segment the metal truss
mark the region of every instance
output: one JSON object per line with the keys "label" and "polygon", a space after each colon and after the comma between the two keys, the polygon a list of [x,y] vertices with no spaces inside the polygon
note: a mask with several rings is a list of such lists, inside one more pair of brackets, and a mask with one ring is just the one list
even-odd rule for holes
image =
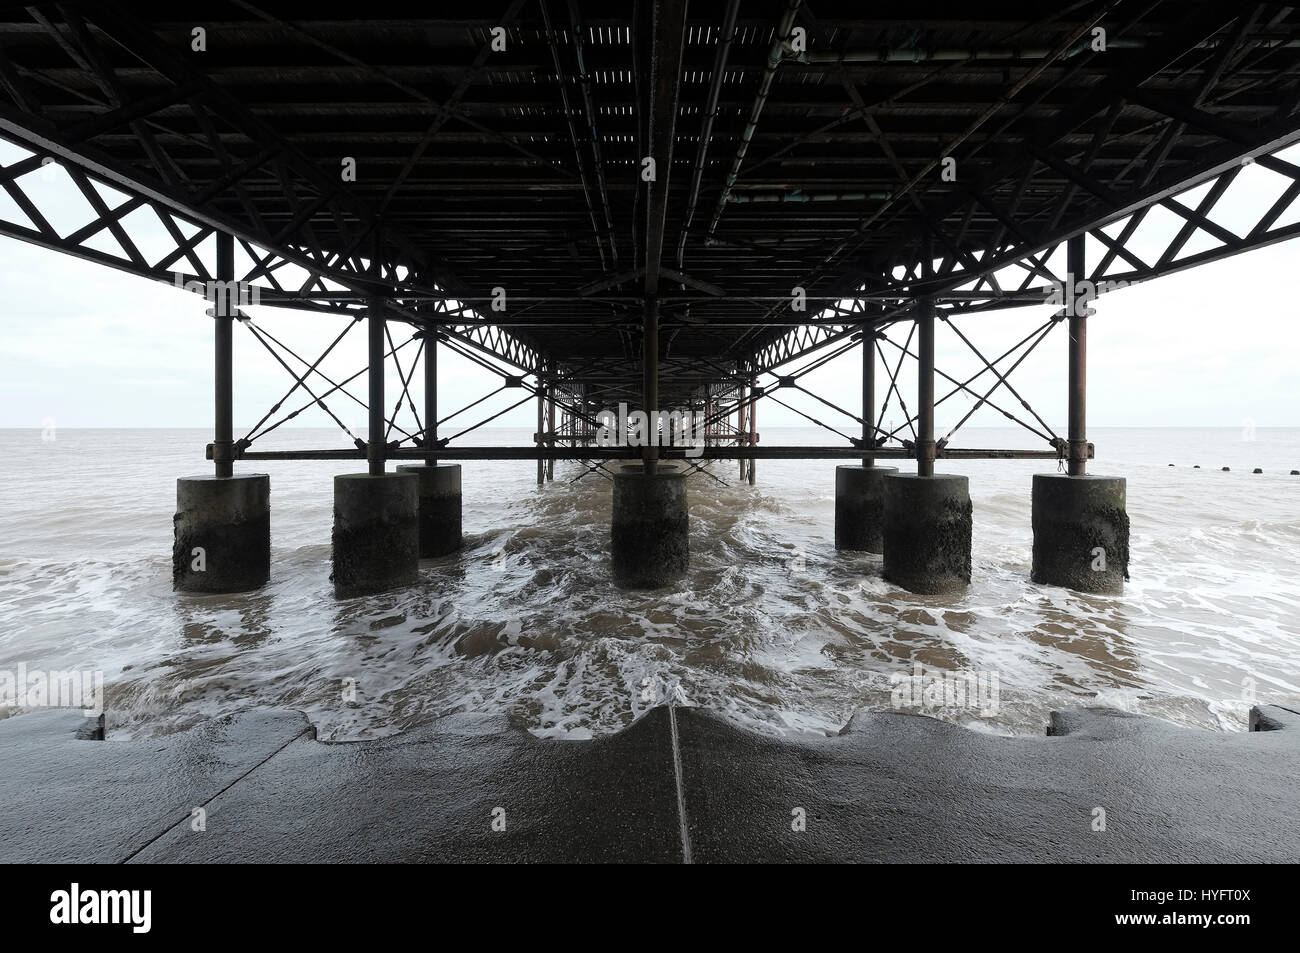
{"label": "metal truss", "polygon": [[[947,144],[937,154],[952,157],[960,170],[945,193],[930,182],[920,197],[925,175],[908,171],[891,155],[888,138],[877,129],[879,144],[898,172],[899,187],[802,283],[810,287],[835,264],[862,247],[870,229],[908,218],[912,224],[888,253],[869,256],[875,266],[838,285],[845,298],[881,304],[876,327],[897,317],[910,300],[931,295],[948,311],[983,311],[1043,302],[1048,285],[1060,286],[1064,275],[1047,265],[1070,237],[1085,234],[1108,250],[1088,274],[1088,280],[1132,283],[1148,280],[1298,236],[1300,222],[1277,223],[1300,195],[1300,167],[1275,154],[1300,141],[1300,78],[1293,75],[1264,120],[1247,124],[1220,113],[1237,107],[1243,92],[1228,80],[1234,70],[1264,61],[1277,48],[1252,38],[1267,14],[1256,4],[1230,12],[1208,5],[1194,11],[1126,70],[1112,74],[1024,141],[1010,141],[993,157],[985,142],[963,146],[964,135]],[[1214,221],[1218,202],[1245,166],[1253,163],[1287,179],[1285,190],[1243,235]],[[843,329],[828,327],[784,333],[752,351],[761,364],[790,360],[830,344]],[[1131,237],[1157,207],[1175,214],[1181,226],[1154,261],[1143,260],[1128,247]],[[1191,93],[1161,91],[1159,74],[1173,62],[1199,78]],[[1196,150],[1194,162],[1167,163],[1178,148]],[[996,275],[1007,270],[1023,272],[1020,283],[1004,287]],[[843,84],[860,109],[865,105],[845,74]],[[972,241],[976,222],[993,230]],[[783,305],[769,310],[768,317],[789,310]],[[1124,149],[1127,141],[1146,143],[1137,149]],[[828,308],[823,320],[843,312]],[[967,292],[965,299],[951,299],[953,292]]]}
{"label": "metal truss", "polygon": [[[235,447],[236,456],[311,406],[323,409],[363,454],[378,437],[352,434],[330,402],[368,403],[347,388],[367,371],[336,380],[320,364],[377,299],[384,303],[386,346],[370,355],[395,364],[402,389],[380,418],[385,446],[393,455],[450,455],[453,440],[505,414],[462,424],[485,397],[434,421],[411,400],[410,382],[434,341],[497,375],[525,401],[540,402],[533,455],[586,452],[601,408],[648,400],[701,413],[711,454],[759,455],[755,405],[766,398],[844,440],[841,449],[906,454],[916,449],[918,420],[896,385],[904,360],[921,360],[910,339],[931,307],[984,366],[973,378],[943,378],[975,404],[937,449],[981,406],[996,409],[1058,453],[1064,442],[1008,379],[1062,317],[1058,314],[1010,352],[986,359],[968,315],[1042,304],[1087,280],[1094,296],[1299,236],[1300,167],[1281,153],[1300,141],[1300,77],[1283,72],[1298,39],[1293,10],[1266,4],[1205,3],[1175,17],[1159,2],[1131,12],[1110,3],[1078,3],[1068,16],[1026,22],[1044,47],[1014,70],[974,56],[959,61],[979,85],[974,94],[946,82],[942,66],[879,98],[865,59],[839,45],[794,56],[788,38],[798,22],[827,45],[873,28],[824,29],[794,0],[774,19],[743,26],[757,41],[737,41],[738,4],[728,3],[719,42],[703,41],[682,0],[643,5],[629,47],[633,105],[625,109],[591,67],[591,35],[576,0],[563,19],[542,3],[532,48],[548,62],[542,80],[524,52],[495,66],[534,78],[513,88],[480,82],[494,63],[472,24],[443,99],[258,9],[244,11],[275,34],[287,57],[307,44],[329,62],[314,77],[326,91],[347,70],[396,98],[377,105],[428,119],[378,194],[348,187],[312,150],[311,135],[291,136],[278,126],[274,102],[256,110],[126,4],[33,3],[21,28],[49,40],[45,48],[0,43],[0,135],[24,153],[0,168],[0,188],[19,214],[0,221],[0,234],[214,298],[235,288],[240,303],[304,309],[348,322],[322,355],[310,361],[245,313],[239,320],[293,379],[288,391]],[[480,215],[494,198],[494,167],[517,169],[501,179],[529,195],[574,197],[562,211],[568,257],[547,245],[556,237],[526,213],[467,235],[460,266],[509,261],[532,279],[507,312],[494,310],[480,271],[466,283],[445,234],[419,228],[410,191],[435,146],[462,141],[496,149],[466,181]],[[890,375],[885,406],[866,420],[800,383],[813,370],[860,347],[875,352]],[[704,178],[727,71],[750,70],[758,88],[718,184]],[[816,182],[867,152],[873,188],[776,192],[762,178],[803,151]],[[1278,198],[1245,229],[1224,224],[1225,197],[1250,165],[1280,177]],[[33,181],[62,174],[87,204],[91,217],[71,232],[55,228]],[[622,162],[651,156],[665,173],[663,187],[620,191],[602,150],[620,149],[595,129],[618,126]],[[952,121],[921,146],[902,98],[936,87]],[[698,207],[712,206],[703,246],[726,255],[706,271],[691,271],[689,233]],[[854,209],[822,237],[790,209],[804,203]],[[687,183],[668,184],[685,119],[700,138]],[[781,392],[801,392],[862,429],[860,437],[784,402]],[[513,113],[553,122],[543,143],[493,126]],[[1104,21],[1123,50],[1114,66],[1079,42]],[[489,19],[524,37],[532,6],[516,0]],[[1160,212],[1177,223],[1154,253],[1135,243]],[[232,236],[244,263],[232,273],[216,265],[216,236]],[[808,290],[802,311],[766,269]],[[905,423],[885,433],[881,425],[890,400],[898,400]],[[689,71],[706,76],[707,93],[684,89]],[[777,112],[783,125],[764,142],[758,128]],[[665,268],[664,245],[676,239],[676,269]],[[939,178],[940,159],[956,161],[956,177]],[[784,214],[745,218],[766,202]],[[439,424],[455,422],[455,434],[431,440]],[[602,455],[591,453],[587,472],[603,472]],[[1070,244],[1088,251],[1066,268]],[[851,4],[830,19],[856,22]]]}
{"label": "metal truss", "polygon": [[[1232,162],[1217,172],[1141,208],[1111,216],[1083,232],[1103,254],[1094,256],[1083,278],[1092,283],[1096,296],[1300,236],[1300,165],[1278,155],[1246,156]],[[1003,217],[1008,239],[1017,239],[997,254],[975,256],[950,252],[940,256],[932,278],[922,278],[919,238],[910,263],[899,267],[886,286],[869,292],[865,286],[849,299],[850,308],[837,306],[822,310],[815,321],[779,336],[754,353],[753,359],[764,368],[775,368],[838,342],[865,326],[880,327],[907,318],[912,303],[919,294],[934,293],[942,312],[953,315],[1046,304],[1064,288],[1067,278],[1060,265],[1068,235],[1046,243],[1011,218]],[[1286,182],[1275,199],[1242,234],[1214,220],[1225,208],[1221,201],[1233,183],[1251,164],[1278,174]],[[1154,254],[1134,250],[1131,241],[1158,208],[1176,215],[1179,225]],[[1299,130],[1285,138],[1290,145],[1300,141]],[[850,314],[862,317],[852,325],[844,321]],[[1126,204],[1113,195],[1116,206]]]}
{"label": "metal truss", "polygon": [[[0,168],[0,184],[27,221],[0,220],[0,234],[178,287],[210,289],[217,280],[210,241],[217,232],[233,235],[248,264],[235,276],[242,301],[350,316],[360,310],[366,297],[378,292],[388,299],[394,316],[418,326],[421,312],[431,315],[459,313],[472,319],[445,327],[450,336],[532,374],[541,366],[538,348],[501,328],[476,325],[473,308],[452,308],[454,278],[417,284],[411,278],[446,272],[414,241],[380,223],[380,216],[269,125],[124,10],[105,3],[97,8],[93,30],[77,6],[60,6],[61,24],[33,6],[31,17],[55,37],[71,63],[93,78],[96,92],[76,91],[92,116],[77,123],[47,110],[43,99],[49,92],[68,93],[67,88],[9,60],[0,47],[0,88],[11,102],[0,101],[0,136],[30,153]],[[69,234],[59,234],[25,187],[29,176],[45,174],[51,161],[63,171],[94,211],[94,218]],[[128,68],[109,57],[106,42],[140,57],[129,68],[153,70],[167,85],[166,93],[132,99],[122,75]],[[129,165],[91,144],[98,137],[128,133],[139,140],[147,161]],[[172,245],[161,254],[147,255],[133,235],[148,225],[159,226]],[[293,212],[285,219],[260,209],[255,197],[273,189]],[[213,159],[202,176],[176,156],[197,149],[208,151]],[[196,134],[169,121],[179,110],[199,128]],[[330,242],[321,239],[322,222],[329,223]]]}

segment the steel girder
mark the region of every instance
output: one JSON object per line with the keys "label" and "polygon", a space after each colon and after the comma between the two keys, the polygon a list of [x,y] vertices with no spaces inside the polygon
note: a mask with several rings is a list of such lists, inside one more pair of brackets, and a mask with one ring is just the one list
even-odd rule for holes
{"label": "steel girder", "polygon": [[[1038,303],[1065,280],[1054,260],[1069,237],[1086,233],[1095,249],[1087,274],[1092,282],[1139,282],[1296,236],[1300,225],[1281,220],[1300,192],[1296,166],[1273,153],[1300,140],[1300,80],[1292,79],[1269,114],[1245,122],[1233,117],[1243,91],[1226,83],[1235,68],[1278,47],[1258,46],[1256,27],[1289,22],[1268,4],[1200,5],[1180,24],[1044,124],[1040,131],[990,157],[997,136],[944,143],[963,169],[951,187],[916,188],[924,176],[897,155],[885,122],[859,88],[859,70],[841,55],[837,68],[852,113],[896,170],[898,182],[806,282],[815,301],[836,303],[795,314],[779,296],[729,295],[716,284],[647,265],[622,277],[656,294],[660,276],[698,292],[696,297],[662,295],[665,395],[684,402],[746,366],[759,374],[851,341],[859,331],[907,320],[916,295],[935,296],[949,316]],[[425,327],[528,373],[541,373],[549,358],[527,332],[563,324],[552,306],[618,302],[587,289],[530,299],[520,311],[499,317],[478,304],[447,265],[383,220],[384,209],[359,200],[274,127],[170,47],[119,3],[35,5],[31,14],[98,89],[74,91],[93,112],[79,121],[43,108],[43,77],[0,54],[0,130],[32,152],[0,170],[0,185],[27,221],[0,223],[1,233],[167,283],[214,280],[206,243],[217,230],[235,235],[249,262],[239,281],[258,290],[260,303],[349,316],[371,294],[389,299],[394,318]],[[1286,189],[1243,235],[1216,221],[1217,204],[1242,170],[1244,158],[1289,180]],[[94,218],[71,234],[59,234],[23,185],[48,157],[56,159],[94,211]],[[637,322],[614,317],[602,323],[621,332],[625,359],[606,363],[607,380],[572,355],[555,367],[573,376],[584,367],[593,386],[582,400],[632,395],[637,374]],[[582,177],[597,242],[617,256],[599,152],[590,166],[570,125],[579,173],[549,165],[562,179]],[[389,192],[390,198],[435,136],[455,110],[486,58],[481,52],[442,102],[420,99],[432,117],[428,130]],[[1130,241],[1156,208],[1174,214],[1182,224],[1158,254],[1141,257]],[[709,327],[751,326],[740,344],[710,357],[673,351]],[[151,210],[172,243],[164,255],[146,255],[132,237],[127,218]],[[149,96],[135,99],[107,47],[134,54],[133,70],[151,70],[166,85]],[[107,132],[128,132],[138,139],[148,162],[128,164],[92,145]],[[858,258],[855,240],[879,225],[912,237]],[[217,162],[201,177],[175,160],[181,139],[185,148],[207,148]],[[1189,94],[1152,81],[1188,59],[1197,84]],[[271,219],[258,206],[253,192],[268,187],[284,197],[289,213]],[[1072,58],[1071,33],[1025,76],[1047,76],[1046,66]],[[1141,128],[1150,144],[1117,164],[1111,150]],[[643,210],[649,245],[662,243],[666,210]],[[1165,172],[1166,157],[1193,137],[1201,157]],[[691,320],[688,307],[695,302],[735,308],[699,325]],[[169,128],[168,116],[180,108],[197,120],[198,134]],[[1010,96],[979,113],[978,123],[998,125]],[[767,71],[810,68],[778,50]],[[545,31],[561,84],[565,73],[554,31]],[[923,276],[921,247],[931,241],[940,257]],[[1055,85],[1080,72],[1095,58],[1074,58]],[[599,114],[583,87],[583,116],[593,126]],[[581,13],[569,6],[581,63]],[[339,238],[326,243],[318,232],[323,221]],[[1058,87],[1054,85],[1023,106],[1022,115]],[[630,294],[620,302],[637,308],[646,296]],[[509,24],[521,7],[513,2],[500,22]],[[1179,197],[1195,186],[1206,190],[1191,201]],[[817,285],[822,269],[835,280]]]}
{"label": "steel girder", "polygon": [[[103,1],[91,9],[95,30],[88,29],[87,15],[75,5],[59,6],[64,22],[57,24],[33,8],[32,15],[52,34],[78,66],[93,76],[101,94],[86,99],[97,109],[93,118],[75,123],[46,116],[37,78],[10,61],[0,47],[0,87],[12,102],[0,101],[0,135],[31,153],[0,169],[0,185],[27,218],[27,223],[0,220],[0,234],[180,287],[215,282],[214,259],[200,247],[217,231],[233,234],[251,264],[236,280],[257,303],[338,314],[362,310],[366,296],[378,293],[390,300],[393,317],[419,325],[415,304],[436,297],[434,312],[449,312],[456,278],[399,231],[380,225],[380,213],[366,206],[274,129],[115,4]],[[56,161],[97,214],[72,234],[60,235],[23,188],[23,178]],[[542,365],[538,349],[517,333],[468,321],[445,329],[448,334],[531,374]],[[201,137],[181,136],[189,146],[208,147],[218,162],[206,179],[183,173],[159,139],[177,137],[160,117],[172,107],[182,107],[199,122]],[[98,36],[102,34],[139,56],[139,64],[155,71],[171,85],[165,93],[131,101]],[[175,246],[160,257],[147,258],[122,221],[145,208],[153,213]],[[129,130],[142,140],[151,167],[128,166],[90,145],[90,139],[114,130]],[[254,207],[249,190],[269,184],[281,193],[295,212],[287,222],[271,223]],[[325,247],[311,225],[324,217],[344,240],[342,247]],[[223,140],[234,133],[252,145],[236,156]],[[214,198],[236,195],[238,209],[217,209]],[[104,250],[103,234],[111,235],[121,253]],[[300,270],[295,281],[280,280],[294,269]]]}
{"label": "steel girder", "polygon": [[[949,301],[941,306],[952,311],[983,311],[1034,303],[1035,286],[1062,284],[1062,273],[1046,266],[1070,237],[1085,233],[1108,250],[1088,276],[1090,280],[1129,283],[1148,280],[1298,236],[1300,223],[1275,224],[1300,195],[1300,166],[1275,154],[1300,141],[1300,75],[1292,76],[1266,121],[1245,124],[1213,112],[1231,106],[1240,92],[1225,82],[1232,68],[1253,52],[1246,41],[1266,11],[1265,4],[1228,8],[1210,4],[1190,10],[1186,21],[1126,70],[1111,76],[1024,142],[1009,142],[995,157],[981,157],[978,146],[963,154],[960,141],[947,144],[938,154],[953,157],[958,171],[946,194],[930,185],[923,199],[912,192],[919,180],[898,167],[900,184],[859,228],[882,222],[908,198],[919,222],[889,256],[874,256],[857,275],[839,279],[842,297],[897,304],[875,316],[877,325],[897,319],[916,297],[962,291],[989,294],[988,300]],[[1243,235],[1215,223],[1216,202],[1245,166],[1253,162],[1290,180],[1276,202]],[[846,329],[829,326],[760,335],[752,350],[737,349],[737,357],[753,356],[761,366],[774,366],[833,343]],[[1126,244],[1154,208],[1164,208],[1182,219],[1182,226],[1154,261],[1142,260]],[[1121,116],[1155,132],[1148,147],[1117,166],[1106,151],[1123,138],[1116,131]],[[1194,54],[1205,54],[1193,66],[1199,79],[1190,95],[1162,92],[1152,80]],[[1200,160],[1165,171],[1161,165],[1182,140],[1194,134],[1200,143]],[[996,222],[993,242],[971,245],[966,233],[976,218]],[[1019,287],[1004,289],[994,275],[1009,269],[1024,271]],[[922,248],[932,247],[939,257],[931,275],[922,278]],[[847,259],[860,243],[842,243],[821,265]],[[1190,254],[1182,250],[1195,239],[1207,235],[1216,246]],[[1178,196],[1210,183],[1194,206],[1181,201]],[[872,121],[847,76],[841,78],[865,119]],[[1085,212],[1069,214],[1078,196],[1088,199]],[[768,316],[790,310],[787,302],[768,311]],[[811,289],[819,276],[814,272],[803,283]]]}

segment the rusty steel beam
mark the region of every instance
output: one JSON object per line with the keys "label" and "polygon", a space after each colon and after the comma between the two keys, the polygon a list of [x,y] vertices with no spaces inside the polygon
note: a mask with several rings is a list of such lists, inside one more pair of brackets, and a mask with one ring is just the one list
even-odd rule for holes
{"label": "rusty steel beam", "polygon": [[917,300],[916,309],[916,319],[918,346],[918,384],[917,437],[915,449],[918,475],[933,476],[936,450],[934,433],[935,325],[935,306],[932,298],[924,297]]}
{"label": "rusty steel beam", "polygon": [[[1086,425],[1086,332],[1087,324],[1086,303],[1075,291],[1066,298],[1070,311],[1068,317],[1069,340],[1068,359],[1068,472],[1072,477],[1086,474],[1087,450]],[[1071,289],[1077,288],[1073,277],[1085,273],[1085,253],[1084,236],[1075,236],[1069,240],[1067,247],[1068,257],[1067,271],[1071,279]]]}
{"label": "rusty steel beam", "polygon": [[[239,302],[227,291],[212,295],[212,311],[215,339],[214,367],[214,401],[215,419],[214,452],[215,476],[220,477],[233,477],[233,334],[234,314]],[[233,279],[234,267],[233,236],[227,233],[218,233],[216,237],[216,257],[215,268],[218,280],[227,289],[231,286],[223,284]]]}
{"label": "rusty steel beam", "polygon": [[[389,451],[389,458],[404,460],[619,460],[636,460],[640,458],[640,447],[554,447],[537,446],[457,447],[449,446],[432,450],[401,448]],[[721,446],[715,445],[695,451],[692,447],[661,447],[661,460],[694,459],[785,460],[854,459],[860,457],[861,449],[851,445],[832,447],[800,446]],[[237,460],[337,460],[364,459],[364,452],[353,449],[321,449],[314,450],[257,451],[237,450]],[[937,453],[940,459],[1058,459],[1057,451],[1050,450],[955,448],[945,448]],[[878,457],[888,459],[914,459],[914,450],[903,447],[887,447],[876,451]]]}

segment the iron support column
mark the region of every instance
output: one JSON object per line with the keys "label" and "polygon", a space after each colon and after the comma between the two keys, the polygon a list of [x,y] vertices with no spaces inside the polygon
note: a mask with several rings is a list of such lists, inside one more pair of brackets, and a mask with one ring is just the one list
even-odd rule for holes
{"label": "iron support column", "polygon": [[862,427],[863,456],[862,463],[864,468],[874,467],[875,460],[873,451],[875,443],[874,430],[875,408],[875,374],[874,329],[864,324],[862,331]]}
{"label": "iron support column", "polygon": [[214,325],[214,437],[212,446],[213,476],[180,477],[177,481],[177,510],[174,518],[173,585],[177,591],[204,593],[235,593],[255,590],[267,582],[270,575],[269,477],[265,474],[233,474],[233,328],[241,298],[234,274],[234,236],[217,232],[214,279],[208,293]]}
{"label": "iron support column", "polygon": [[1081,476],[1086,474],[1087,458],[1086,413],[1086,325],[1088,302],[1079,298],[1077,288],[1085,278],[1085,235],[1078,235],[1069,239],[1067,245],[1067,271],[1070,284],[1068,325],[1069,329],[1068,408],[1068,475]]}
{"label": "iron support column", "polygon": [[216,236],[216,285],[214,293],[210,296],[214,323],[214,429],[213,458],[216,478],[233,477],[233,324],[240,298],[234,290],[234,237],[228,233],[218,232]]}
{"label": "iron support column", "polygon": [[[545,363],[539,369],[537,376],[536,429],[535,444],[540,450],[544,445],[544,436],[545,386],[543,374],[544,375]],[[537,482],[539,486],[543,485],[545,476],[545,461],[539,456],[537,463]]]}
{"label": "iron support column", "polygon": [[936,451],[934,436],[934,355],[935,311],[934,298],[927,296],[916,299],[916,318],[918,334],[918,427],[916,451],[917,457],[917,472],[919,476],[933,476]]}
{"label": "iron support column", "polygon": [[[454,551],[460,547],[462,534],[461,509],[461,466],[429,457],[423,463],[397,466],[398,474],[415,475],[417,490],[418,558],[435,558]],[[422,443],[425,450],[437,450],[438,397],[437,356],[438,331],[433,326],[424,330],[424,399],[425,427]]]}
{"label": "iron support column", "polygon": [[[756,446],[757,442],[756,416],[757,402],[757,376],[751,376],[750,381],[749,431],[748,443],[750,447]],[[751,486],[756,485],[756,459],[751,458],[749,462],[748,481]]]}
{"label": "iron support column", "polygon": [[[426,449],[433,450],[437,448],[438,397],[438,375],[437,354],[438,334],[435,328],[429,327],[425,333],[424,384],[424,407],[426,423],[424,445]],[[425,461],[427,465],[436,466],[438,461],[432,458]]]}
{"label": "iron support column", "polygon": [[658,410],[659,307],[658,296],[652,295],[645,299],[643,346],[643,398],[646,413],[649,419],[643,455],[644,469],[647,474],[653,474],[656,469],[659,452],[657,428]]}
{"label": "iron support column", "polygon": [[711,422],[713,407],[710,385],[705,384],[704,421],[704,444],[707,449],[711,445],[711,436],[713,428]]}
{"label": "iron support column", "polygon": [[368,342],[369,360],[368,369],[369,391],[369,437],[367,449],[368,468],[370,476],[384,474],[386,460],[384,402],[384,379],[385,329],[384,300],[373,295],[368,302]]}
{"label": "iron support column", "polygon": [[[737,447],[744,446],[747,429],[746,416],[746,389],[743,381],[739,386],[739,402],[737,410]],[[745,476],[745,462],[742,457],[739,462],[739,472],[738,479],[743,480]]]}
{"label": "iron support column", "polygon": [[[555,389],[554,377],[553,376],[546,389],[547,399],[547,444],[552,450],[555,448],[556,416]],[[554,458],[547,460],[547,481],[554,481]],[[555,365],[553,361],[550,366],[554,374]]]}

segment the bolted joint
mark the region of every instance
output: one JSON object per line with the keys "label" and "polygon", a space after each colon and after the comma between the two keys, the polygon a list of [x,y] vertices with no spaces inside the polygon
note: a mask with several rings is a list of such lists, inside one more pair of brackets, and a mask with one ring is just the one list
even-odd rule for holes
{"label": "bolted joint", "polygon": [[916,458],[920,461],[932,463],[936,460],[938,446],[936,442],[932,440],[916,441]]}
{"label": "bolted joint", "polygon": [[1082,476],[1086,474],[1086,464],[1090,456],[1091,445],[1085,440],[1069,440],[1067,471],[1070,476]]}
{"label": "bolted joint", "polygon": [[209,458],[214,462],[219,464],[226,463],[231,463],[235,459],[234,452],[234,445],[232,441],[226,441],[218,440],[208,445],[209,453]]}
{"label": "bolted joint", "polygon": [[525,376],[503,375],[504,381],[504,386],[508,388],[522,388],[524,385]]}

